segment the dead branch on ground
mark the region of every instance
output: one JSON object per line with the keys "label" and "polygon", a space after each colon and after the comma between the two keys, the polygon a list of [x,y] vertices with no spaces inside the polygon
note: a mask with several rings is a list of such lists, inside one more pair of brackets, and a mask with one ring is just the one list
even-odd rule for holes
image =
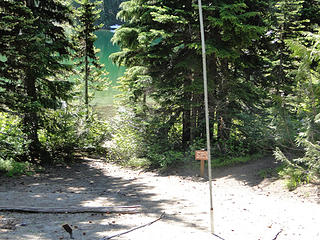
{"label": "dead branch on ground", "polygon": [[272,240],[276,240],[281,232],[284,230],[282,229],[281,229]]}
{"label": "dead branch on ground", "polygon": [[126,234],[138,229],[148,226],[160,220],[165,216],[165,212],[163,212],[160,216],[160,217],[154,220],[153,221],[143,225],[136,227],[133,228],[127,231],[114,235],[108,237],[104,237],[100,240],[108,240],[113,238],[118,237],[122,235]]}

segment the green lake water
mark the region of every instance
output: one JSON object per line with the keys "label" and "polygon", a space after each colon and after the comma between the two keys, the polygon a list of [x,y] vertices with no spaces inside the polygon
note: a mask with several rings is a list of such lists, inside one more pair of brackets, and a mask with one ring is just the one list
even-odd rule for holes
{"label": "green lake water", "polygon": [[110,82],[110,87],[106,90],[101,92],[97,92],[95,96],[94,103],[99,109],[103,108],[107,108],[113,105],[114,97],[120,92],[115,88],[117,85],[117,79],[123,75],[125,68],[123,67],[119,67],[114,64],[109,57],[111,54],[120,50],[119,46],[112,44],[111,40],[113,33],[109,31],[105,30],[101,30],[96,32],[97,37],[98,37],[95,43],[96,48],[100,49],[98,55],[100,59],[100,62],[104,64],[106,69],[109,73],[108,77]]}

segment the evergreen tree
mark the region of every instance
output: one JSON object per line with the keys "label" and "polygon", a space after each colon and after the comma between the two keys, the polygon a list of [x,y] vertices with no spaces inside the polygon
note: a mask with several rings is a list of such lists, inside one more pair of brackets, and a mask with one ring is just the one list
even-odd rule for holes
{"label": "evergreen tree", "polygon": [[[100,16],[99,17],[96,22],[96,24],[103,24],[103,28],[108,28],[113,25],[122,23],[119,19],[115,18],[119,10],[119,6],[123,0],[103,0],[99,2],[101,2],[102,3],[97,5],[97,9],[101,10]],[[72,5],[77,9],[80,5],[79,1],[75,0],[66,0],[68,1],[72,1]],[[95,0],[90,1],[95,3]]]}
{"label": "evergreen tree", "polygon": [[296,139],[297,147],[301,149],[304,154],[299,157],[300,158],[289,159],[283,154],[279,148],[275,151],[275,156],[278,160],[283,162],[287,165],[286,172],[291,178],[287,186],[292,190],[296,188],[299,184],[308,183],[311,178],[320,176],[320,147],[319,143],[320,137],[320,112],[319,110],[320,104],[319,100],[320,96],[319,66],[320,60],[320,37],[319,33],[309,33],[304,36],[308,40],[308,44],[304,41],[289,41],[288,45],[292,51],[293,56],[297,57],[299,67],[296,72],[297,87],[295,89],[294,102],[297,109],[297,117],[302,122],[299,133]]}
{"label": "evergreen tree", "polygon": [[273,71],[274,75],[278,79],[277,84],[277,90],[281,92],[281,86],[291,85],[288,83],[292,83],[292,76],[290,77],[288,73],[294,68],[292,64],[292,60],[290,57],[290,53],[286,45],[285,41],[298,38],[303,28],[301,17],[301,13],[302,5],[303,1],[287,0],[277,1],[275,8],[275,13],[274,38],[274,47],[278,53],[275,54],[274,65],[275,67]]}
{"label": "evergreen tree", "polygon": [[[212,89],[210,96],[211,102],[210,104],[214,110],[211,118],[215,124],[217,134],[216,138],[218,142],[220,150],[225,153],[230,153],[232,146],[240,152],[242,148],[249,150],[252,143],[250,139],[258,138],[262,135],[251,132],[247,126],[253,124],[258,124],[255,121],[261,113],[261,100],[264,96],[264,89],[267,85],[263,81],[263,67],[264,63],[261,57],[261,41],[267,29],[265,19],[267,14],[269,1],[239,1],[235,2],[225,1],[218,1],[214,4],[207,3],[204,7],[204,13],[207,18],[205,25],[210,26],[207,35],[208,60],[211,66],[211,77],[209,79]],[[238,144],[243,144],[242,147],[237,149]],[[234,131],[239,132],[234,135]]]}
{"label": "evergreen tree", "polygon": [[[126,90],[132,94],[129,98],[135,106],[136,109],[139,103],[142,105],[142,109],[146,110],[147,103],[147,99],[155,99],[159,105],[154,109],[149,109],[149,111],[155,111],[160,119],[158,127],[153,129],[158,129],[158,136],[162,136],[164,140],[167,139],[169,131],[178,120],[183,113],[183,119],[189,110],[190,93],[185,92],[180,88],[185,84],[189,84],[192,71],[190,62],[191,56],[199,58],[198,67],[200,67],[200,57],[195,50],[188,48],[188,44],[191,44],[193,38],[192,15],[195,11],[190,1],[186,2],[180,1],[159,1],[151,3],[144,1],[130,1],[120,4],[123,10],[119,12],[119,17],[128,22],[114,34],[114,42],[120,45],[123,50],[121,53],[114,54],[113,57],[118,63],[123,63],[129,67],[125,76],[122,80]],[[183,129],[183,137],[182,141],[185,143],[190,141],[190,125],[184,120]],[[137,8],[144,3],[145,8]],[[185,89],[190,88],[190,86],[185,86]]]}
{"label": "evergreen tree", "polygon": [[[115,61],[128,67],[126,74],[122,80],[123,87],[129,94],[129,99],[134,106],[139,109],[145,109],[147,98],[154,100],[158,105],[153,105],[152,115],[157,117],[157,124],[158,134],[152,134],[167,139],[177,124],[182,124],[182,130],[180,138],[185,146],[198,137],[202,137],[204,133],[204,118],[201,67],[201,49],[197,7],[190,1],[151,1],[133,0],[122,3],[119,16],[125,23],[115,34],[113,40],[121,47],[122,51],[112,56]],[[236,114],[246,109],[250,112],[255,107],[252,98],[260,99],[258,88],[262,83],[258,68],[262,62],[257,54],[258,44],[266,29],[263,17],[269,7],[266,1],[241,1],[233,4],[228,1],[218,1],[214,3],[204,1],[204,6],[208,60],[211,127],[219,133],[212,139],[226,142],[231,136],[234,120],[242,121]]]}
{"label": "evergreen tree", "polygon": [[306,31],[314,31],[318,25],[319,27],[320,25],[320,14],[319,16],[320,8],[320,2],[317,0],[304,0],[302,6],[303,6],[301,10],[301,19],[304,20],[308,20],[303,22]]}
{"label": "evergreen tree", "polygon": [[271,38],[269,47],[270,51],[269,58],[271,62],[271,69],[269,77],[268,77],[273,84],[273,88],[270,94],[274,103],[274,106],[272,110],[274,115],[273,122],[276,127],[277,143],[283,146],[295,146],[296,129],[297,125],[295,121],[296,108],[290,99],[296,88],[297,80],[294,74],[298,67],[297,63],[292,55],[287,43],[293,41],[304,41],[309,44],[307,40],[302,33],[306,31],[313,31],[314,26],[318,23],[316,15],[311,17],[311,13],[315,13],[320,6],[318,1],[303,0],[299,1],[287,0],[279,0],[271,7],[271,11],[273,18],[271,29],[269,32]]}
{"label": "evergreen tree", "polygon": [[89,90],[93,91],[96,90],[102,90],[107,82],[105,78],[106,73],[103,65],[99,63],[99,58],[97,55],[98,50],[94,48],[94,43],[97,38],[94,32],[100,29],[103,25],[95,25],[95,23],[99,18],[100,10],[96,9],[103,3],[100,1],[79,0],[75,1],[80,5],[76,10],[77,19],[76,34],[74,40],[77,46],[75,57],[78,61],[76,64],[79,68],[81,79],[83,82],[84,95],[84,101],[86,108],[86,118],[88,118],[89,112],[89,101],[90,97]]}
{"label": "evergreen tree", "polygon": [[68,58],[71,45],[65,34],[62,24],[71,23],[71,13],[69,8],[54,0],[45,1],[41,0],[36,1],[32,0],[19,1],[5,0],[0,2],[0,12],[1,16],[0,33],[0,54],[1,58],[0,65],[1,96],[0,100],[2,109],[6,111],[10,111],[20,115],[23,120],[23,131],[28,136],[29,144],[29,160],[35,162],[40,159],[43,162],[50,160],[44,156],[44,150],[39,141],[38,131],[41,127],[44,120],[43,109],[56,108],[61,104],[61,100],[68,97],[67,92],[71,87],[71,83],[55,78],[56,74],[69,69],[68,65],[62,63],[63,60]]}

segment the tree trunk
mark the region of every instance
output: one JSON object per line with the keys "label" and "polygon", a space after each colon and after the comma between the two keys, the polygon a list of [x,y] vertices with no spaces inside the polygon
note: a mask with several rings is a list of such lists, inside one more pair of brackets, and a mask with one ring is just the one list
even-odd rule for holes
{"label": "tree trunk", "polygon": [[193,92],[191,95],[191,110],[190,115],[191,113],[190,120],[190,128],[191,126],[190,133],[190,141],[194,141],[196,137],[195,135],[196,123],[196,119],[197,115],[196,110],[195,104],[196,106],[196,94]]}
{"label": "tree trunk", "polygon": [[184,94],[183,113],[183,125],[182,142],[183,148],[186,149],[190,143],[191,137],[191,113],[190,109],[191,97],[191,93],[189,89],[190,86],[192,82],[191,77],[186,77],[185,81],[184,82]]}
{"label": "tree trunk", "polygon": [[88,119],[89,115],[89,102],[88,85],[89,69],[89,63],[87,53],[87,47],[86,45],[85,54],[85,76],[84,80],[85,84],[85,93],[84,93],[86,112],[86,119]]}
{"label": "tree trunk", "polygon": [[36,105],[37,99],[37,92],[35,83],[35,79],[31,73],[27,73],[26,76],[24,83],[25,86],[24,86],[26,93],[28,101],[27,106],[25,109],[25,111],[23,119],[23,131],[27,136],[28,140],[30,141],[29,146],[29,155],[31,159],[31,162],[35,162],[39,159],[39,155],[41,150],[41,145],[39,141],[38,134],[39,125],[38,112],[38,106]]}
{"label": "tree trunk", "polygon": [[212,55],[208,60],[208,87],[209,107],[209,117],[210,137],[211,141],[217,138],[218,137],[214,135],[214,129],[216,117],[216,111],[217,105],[216,107],[217,102],[217,98],[216,94],[217,94],[216,86],[219,79],[217,68],[217,59],[215,55]]}
{"label": "tree trunk", "polygon": [[217,105],[217,109],[216,116],[218,128],[217,134],[217,138],[220,150],[224,155],[227,152],[226,143],[229,139],[230,135],[231,123],[232,122],[230,118],[229,112],[230,104],[228,94],[229,96],[230,86],[230,73],[229,64],[228,60],[224,59],[222,60],[221,61],[221,73],[218,90],[217,97],[218,100],[219,98],[219,102]]}

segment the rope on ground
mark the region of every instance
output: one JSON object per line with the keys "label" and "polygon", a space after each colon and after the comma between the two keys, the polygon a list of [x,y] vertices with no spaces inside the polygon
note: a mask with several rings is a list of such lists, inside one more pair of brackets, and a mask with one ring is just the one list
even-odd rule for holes
{"label": "rope on ground", "polygon": [[101,239],[99,240],[108,240],[113,238],[118,237],[122,235],[126,234],[138,229],[148,226],[160,220],[165,216],[165,212],[163,212],[160,216],[160,217],[146,224],[136,227],[133,228],[129,230],[115,235],[104,237]]}

